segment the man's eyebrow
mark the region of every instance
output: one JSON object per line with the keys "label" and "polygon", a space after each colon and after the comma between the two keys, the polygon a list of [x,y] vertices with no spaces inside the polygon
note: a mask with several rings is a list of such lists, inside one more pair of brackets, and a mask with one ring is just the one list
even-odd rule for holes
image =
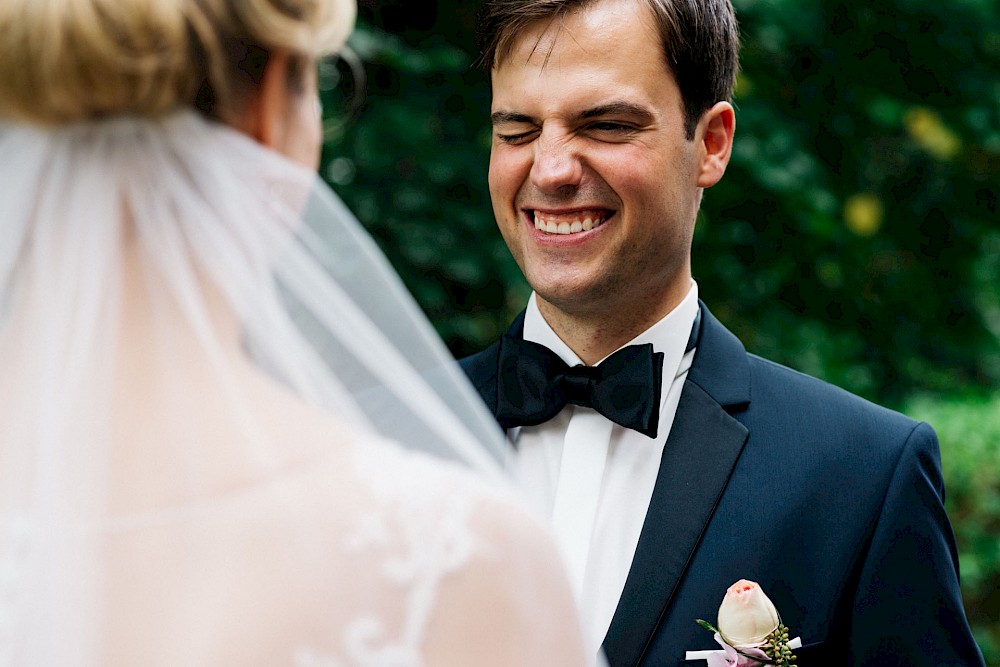
{"label": "man's eyebrow", "polygon": [[496,111],[491,116],[491,120],[493,125],[508,123],[526,123],[531,124],[536,123],[535,119],[523,113],[504,111]]}
{"label": "man's eyebrow", "polygon": [[[586,120],[608,116],[627,116],[639,119],[645,122],[652,122],[654,116],[652,112],[645,107],[626,101],[615,101],[584,110],[576,115],[576,120]],[[538,120],[526,114],[512,111],[496,111],[491,116],[492,125],[524,123],[538,125]]]}
{"label": "man's eyebrow", "polygon": [[578,120],[585,120],[607,116],[629,116],[641,119],[646,122],[651,122],[654,118],[654,114],[648,109],[644,107],[630,102],[622,101],[615,101],[585,110],[576,116]]}

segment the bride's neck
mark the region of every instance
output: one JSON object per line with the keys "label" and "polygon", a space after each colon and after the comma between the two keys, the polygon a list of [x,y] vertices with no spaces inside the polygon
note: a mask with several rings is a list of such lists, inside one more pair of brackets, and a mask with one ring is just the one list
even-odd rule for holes
{"label": "bride's neck", "polygon": [[191,284],[185,285],[176,276],[164,277],[162,265],[153,262],[139,244],[130,239],[124,242],[122,255],[117,343],[114,354],[113,434],[116,483],[112,496],[112,514],[133,513],[177,506],[252,483],[277,464],[272,460],[259,461],[248,453],[246,444],[260,429],[254,409],[262,380],[243,350],[239,318],[226,299],[205,275],[193,275]]}
{"label": "bride's neck", "polygon": [[240,329],[239,318],[226,299],[204,273],[196,267],[174,267],[178,271],[188,270],[188,282],[165,276],[163,266],[153,261],[134,238],[130,235],[123,240],[121,275],[120,321],[119,332],[121,345],[136,352],[149,351],[153,340],[169,341],[172,347],[187,357],[203,350],[208,345],[218,345],[220,350],[236,351],[240,349]]}

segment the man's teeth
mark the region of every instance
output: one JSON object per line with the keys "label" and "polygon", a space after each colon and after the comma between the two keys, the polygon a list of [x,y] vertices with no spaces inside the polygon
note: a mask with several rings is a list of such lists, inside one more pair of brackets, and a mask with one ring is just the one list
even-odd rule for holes
{"label": "man's teeth", "polygon": [[534,223],[537,230],[552,234],[556,234],[565,235],[578,233],[582,231],[589,231],[601,225],[605,220],[596,216],[588,216],[571,221],[562,220],[558,222],[551,220],[546,221],[536,213],[534,216]]}

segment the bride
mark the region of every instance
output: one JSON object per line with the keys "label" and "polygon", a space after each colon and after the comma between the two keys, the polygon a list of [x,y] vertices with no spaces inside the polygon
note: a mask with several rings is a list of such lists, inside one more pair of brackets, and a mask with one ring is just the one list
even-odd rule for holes
{"label": "bride", "polygon": [[412,667],[423,665],[587,665],[570,594],[547,533],[518,503],[503,482],[503,443],[421,315],[352,217],[314,175],[321,139],[316,100],[315,59],[339,49],[353,22],[355,8],[346,0],[2,0],[0,15],[0,665],[256,665]]}

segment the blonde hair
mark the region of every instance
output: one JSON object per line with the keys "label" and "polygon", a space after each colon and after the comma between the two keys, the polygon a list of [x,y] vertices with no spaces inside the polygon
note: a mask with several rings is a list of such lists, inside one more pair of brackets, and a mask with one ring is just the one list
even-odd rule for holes
{"label": "blonde hair", "polygon": [[0,117],[51,125],[118,115],[158,116],[180,108],[197,106],[212,114],[237,105],[242,89],[259,82],[259,72],[271,51],[279,48],[298,56],[318,57],[340,49],[354,23],[354,0],[0,0]]}

